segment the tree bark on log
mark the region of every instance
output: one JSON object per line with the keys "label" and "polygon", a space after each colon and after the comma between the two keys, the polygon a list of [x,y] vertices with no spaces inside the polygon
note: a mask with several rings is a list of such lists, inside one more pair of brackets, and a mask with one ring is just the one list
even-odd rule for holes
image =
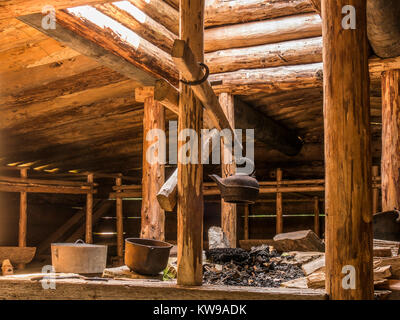
{"label": "tree bark on log", "polygon": [[[158,204],[156,196],[158,191],[164,183],[165,178],[164,165],[158,162],[152,163],[151,159],[147,157],[148,152],[155,157],[159,157],[156,152],[151,150],[152,144],[156,142],[147,140],[149,130],[158,129],[165,131],[165,118],[164,107],[157,102],[155,102],[153,97],[149,97],[145,99],[144,106],[143,129],[143,153],[142,186],[141,230],[140,237],[142,238],[160,240],[165,240],[165,215],[164,211]],[[159,147],[157,153],[162,149]]]}
{"label": "tree bark on log", "polygon": [[[326,288],[331,300],[348,300],[373,299],[372,238],[372,208],[371,139],[369,101],[368,47],[367,37],[366,0],[354,0],[350,2],[357,10],[357,29],[342,29],[342,8],[349,3],[344,0],[322,0],[324,83],[325,164],[326,168],[325,192],[326,210]],[[344,289],[342,280],[346,274],[355,279],[355,289],[348,280],[346,284],[352,289]],[[350,266],[346,272],[346,266]]]}
{"label": "tree bark on log", "polygon": [[400,209],[400,127],[400,69],[397,70],[387,71],[382,74],[382,158],[381,162],[382,192],[382,211],[389,211],[395,209]]}
{"label": "tree bark on log", "polygon": [[[226,235],[231,248],[236,248],[237,244],[237,205],[235,204],[226,203],[222,198],[221,200],[221,223],[222,229],[225,234]],[[222,178],[225,178],[235,174],[236,172],[236,165],[233,159],[232,153],[233,149],[232,148],[225,148],[223,138],[221,138],[221,160]],[[233,129],[235,129],[235,100],[234,96],[226,93],[222,93],[219,97],[219,101],[221,106],[225,113]],[[232,163],[228,163],[227,156],[229,155],[224,153],[229,153],[232,157]]]}
{"label": "tree bark on log", "polygon": [[[200,152],[196,156],[194,152],[194,146],[201,150],[201,140],[191,142],[190,158],[197,160],[197,164],[192,161],[187,164],[184,163],[184,146],[187,142],[185,136],[183,141],[178,138],[178,207],[177,211],[178,221],[177,235],[178,251],[178,271],[177,284],[191,286],[201,286],[203,279],[202,266],[203,244],[203,216],[204,212],[203,191],[203,169]],[[193,1],[189,0],[180,0],[180,39],[186,42],[193,53],[197,62],[204,62],[204,0]],[[203,124],[203,106],[193,93],[192,87],[180,82],[180,91],[178,132],[187,129],[193,129],[199,137]]]}

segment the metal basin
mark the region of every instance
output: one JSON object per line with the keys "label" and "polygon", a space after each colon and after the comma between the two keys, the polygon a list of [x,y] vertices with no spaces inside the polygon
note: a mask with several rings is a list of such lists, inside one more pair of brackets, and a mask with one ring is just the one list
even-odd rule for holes
{"label": "metal basin", "polygon": [[125,264],[134,272],[144,275],[157,275],[167,267],[170,251],[173,246],[166,242],[156,240],[135,238],[129,238],[125,240]]}

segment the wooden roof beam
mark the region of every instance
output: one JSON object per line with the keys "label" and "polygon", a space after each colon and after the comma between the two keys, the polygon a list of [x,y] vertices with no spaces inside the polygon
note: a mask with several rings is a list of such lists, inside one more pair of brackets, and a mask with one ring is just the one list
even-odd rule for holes
{"label": "wooden roof beam", "polygon": [[9,19],[31,14],[37,13],[41,13],[44,7],[50,5],[56,9],[54,10],[69,8],[77,6],[88,5],[99,3],[111,2],[116,0],[57,0],[53,1],[43,0],[7,0],[1,2],[0,9],[0,19]]}

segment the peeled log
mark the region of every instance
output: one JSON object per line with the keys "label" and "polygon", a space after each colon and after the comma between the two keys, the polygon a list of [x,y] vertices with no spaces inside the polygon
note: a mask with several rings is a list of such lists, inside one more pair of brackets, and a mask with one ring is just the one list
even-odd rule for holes
{"label": "peeled log", "polygon": [[271,1],[259,0],[235,0],[231,1],[223,0],[206,0],[205,21],[205,25],[208,27],[221,25],[236,24],[252,21],[272,19],[277,17],[294,15],[302,13],[306,13],[313,12],[313,8],[308,1],[300,0],[294,0],[290,1],[284,0],[275,0]]}
{"label": "peeled log", "polygon": [[315,37],[317,38],[304,39],[250,47],[222,50],[208,53],[205,57],[206,63],[209,67],[211,73],[219,73],[236,71],[242,69],[254,69],[275,67],[289,65],[294,65],[316,63],[322,61],[322,37]]}
{"label": "peeled log", "polygon": [[375,54],[382,58],[390,58],[400,56],[400,1],[396,0],[367,0],[368,37]]}
{"label": "peeled log", "polygon": [[320,15],[314,14],[304,14],[295,16],[262,21],[208,29],[205,34],[205,51],[208,52],[231,48],[247,47],[265,44],[276,43],[291,40],[322,36]]}
{"label": "peeled log", "polygon": [[212,87],[216,93],[227,92],[237,95],[249,95],[262,92],[271,94],[281,91],[286,91],[310,88],[315,88],[322,87],[323,69],[322,63],[311,64],[262,69],[244,70],[226,73],[216,74],[211,75],[208,79],[212,82],[222,81],[222,83]]}

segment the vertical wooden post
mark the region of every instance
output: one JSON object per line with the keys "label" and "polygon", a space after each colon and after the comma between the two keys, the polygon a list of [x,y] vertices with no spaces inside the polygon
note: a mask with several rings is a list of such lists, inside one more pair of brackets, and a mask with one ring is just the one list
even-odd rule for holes
{"label": "vertical wooden post", "polygon": [[[366,0],[322,0],[323,49],[324,71],[324,112],[326,177],[325,182],[326,212],[326,290],[331,300],[373,299],[372,237],[372,168],[369,96],[368,44],[367,39]],[[348,19],[357,25],[352,29]],[[350,11],[343,15],[342,11],[346,8]]]}
{"label": "vertical wooden post", "polygon": [[320,237],[320,220],[319,213],[320,215],[319,206],[319,199],[316,195],[316,197],[314,197],[314,231],[317,236]]}
{"label": "vertical wooden post", "polygon": [[244,220],[244,240],[249,240],[249,205],[244,205],[244,215],[245,213]]}
{"label": "vertical wooden post", "polygon": [[[157,193],[164,183],[165,179],[165,165],[158,162],[154,163],[150,163],[146,155],[150,151],[149,149],[155,141],[147,141],[147,135],[150,130],[157,129],[161,130],[165,132],[165,111],[163,106],[159,103],[155,101],[153,96],[146,98],[144,102],[143,135],[143,156],[142,189],[141,229],[141,238],[160,240],[165,240],[165,212],[160,206],[157,200]],[[158,154],[152,152],[153,156],[158,156]]]}
{"label": "vertical wooden post", "polygon": [[[373,203],[372,207],[373,209],[372,213],[374,214],[378,212],[379,210],[379,188],[377,187],[373,187]],[[379,176],[379,166],[373,166],[372,169],[372,174],[373,178],[378,178]],[[373,183],[376,183],[376,181],[373,181]]]}
{"label": "vertical wooden post", "polygon": [[[178,277],[177,282],[181,285],[202,285],[203,217],[203,168],[201,162],[201,153],[198,154],[198,164],[192,162],[187,164],[182,162],[184,149],[182,146],[188,141],[178,141],[178,207],[177,211],[178,219],[178,227],[177,231],[178,241]],[[204,0],[180,0],[180,39],[187,42],[198,62],[204,62]],[[191,129],[195,131],[199,137],[203,123],[203,106],[194,95],[190,86],[180,83],[179,122],[179,133],[186,129]],[[198,137],[197,141],[191,141],[192,146],[197,143],[199,151],[201,148],[201,139]]]}
{"label": "vertical wooden post", "polygon": [[[86,243],[91,244],[93,243],[93,197],[93,193],[89,193],[87,194],[86,205]],[[87,177],[87,182],[89,183],[93,183],[94,181],[94,175],[90,173]]]}
{"label": "vertical wooden post", "polygon": [[[237,208],[236,204],[227,203],[221,198],[221,224],[223,232],[225,233],[229,242],[231,248],[236,248],[237,244]],[[235,124],[234,115],[234,96],[228,93],[221,93],[219,97],[219,102],[225,113],[233,129]],[[229,152],[233,154],[233,147],[225,148],[224,144],[224,140],[225,139],[221,138],[221,159],[222,177],[225,178],[235,174],[236,172],[236,165],[234,161],[225,164],[229,160],[226,160],[224,156],[225,152]],[[231,140],[233,143],[233,136]]]}
{"label": "vertical wooden post", "polygon": [[[116,201],[116,219],[117,241],[117,250],[118,262],[120,265],[123,261],[124,236],[123,235],[123,199],[117,196]],[[117,179],[116,177],[116,186],[122,186],[122,178],[118,177]],[[122,191],[118,190],[117,192],[118,194]]]}
{"label": "vertical wooden post", "polygon": [[400,209],[400,70],[391,70],[383,73],[382,78],[382,99],[383,103],[382,108],[382,159],[381,168],[382,172],[381,176],[382,180],[382,211],[389,211],[395,209]]}
{"label": "vertical wooden post", "polygon": [[279,234],[283,232],[283,205],[282,194],[279,190],[280,183],[282,180],[282,171],[279,167],[276,171],[276,175],[278,192],[277,191],[276,198],[276,234]]}
{"label": "vertical wooden post", "polygon": [[[19,227],[19,232],[18,243],[19,247],[26,247],[27,241],[26,242],[27,234],[27,192],[21,192],[20,195],[20,206]],[[27,168],[24,168],[20,170],[20,174],[21,178],[27,178]],[[25,264],[19,264],[17,269],[23,269],[25,268]]]}

